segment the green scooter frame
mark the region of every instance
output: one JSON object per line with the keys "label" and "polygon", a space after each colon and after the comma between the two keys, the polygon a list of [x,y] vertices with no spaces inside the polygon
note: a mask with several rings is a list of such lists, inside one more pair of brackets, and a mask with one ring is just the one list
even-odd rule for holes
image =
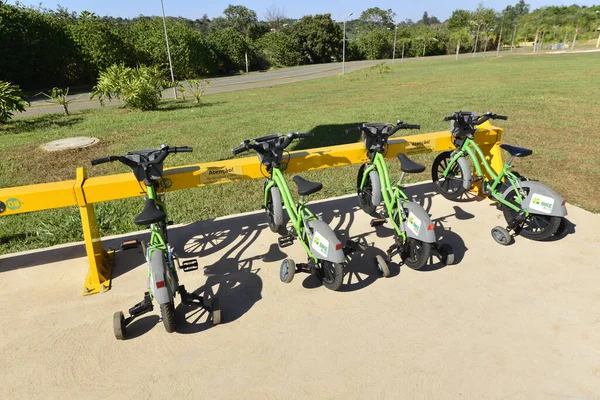
{"label": "green scooter frame", "polygon": [[[478,127],[491,119],[507,120],[507,117],[488,112],[481,116],[471,112],[458,111],[443,120],[451,122],[451,129],[456,150],[440,153],[433,163],[432,170],[432,180],[442,195],[451,200],[455,200],[462,196],[476,182],[481,181],[483,193],[496,200],[508,224],[506,228],[497,226],[492,229],[492,236],[496,242],[502,245],[510,244],[513,237],[511,231],[532,240],[545,240],[565,230],[564,218],[567,214],[565,199],[545,184],[527,178],[510,171],[514,158],[530,156],[534,151],[527,149],[503,144],[499,146],[512,156],[504,165],[500,173],[496,173],[491,167],[474,139]],[[467,158],[471,160],[475,170],[474,177]],[[487,179],[483,173],[481,165],[491,179]]]}
{"label": "green scooter frame", "polygon": [[[282,172],[284,165],[282,161],[284,149],[291,143],[293,139],[313,136],[313,133],[289,133],[285,135],[276,134],[245,141],[231,152],[236,155],[249,150],[255,150],[262,164],[266,167],[268,176],[264,186],[264,200],[263,207],[266,211],[268,223],[271,230],[280,234],[277,242],[281,248],[292,245],[294,240],[298,239],[308,258],[308,262],[296,264],[292,259],[286,259],[282,262],[280,270],[280,279],[286,283],[291,283],[296,272],[306,272],[313,273],[323,284],[326,288],[336,291],[341,288],[346,264],[346,257],[361,247],[349,239],[344,246],[329,226],[307,208],[305,197],[322,189],[322,184],[315,182],[309,182],[298,176],[293,178],[298,187],[299,201],[295,202]],[[288,230],[284,224],[283,205],[290,219],[291,229]]]}
{"label": "green scooter frame", "polygon": [[402,175],[396,185],[392,185],[390,178],[389,169],[383,155],[386,149],[389,137],[401,129],[419,129],[420,125],[410,125],[399,121],[395,126],[388,123],[365,123],[358,127],[347,131],[361,131],[370,162],[362,165],[359,170],[357,178],[357,194],[360,207],[367,213],[371,215],[376,215],[376,211],[383,200],[383,214],[389,218],[376,218],[371,221],[371,226],[382,225],[389,220],[394,231],[395,242],[387,252],[387,259],[375,261],[384,277],[390,269],[381,261],[390,262],[393,256],[399,254],[406,265],[414,269],[421,269],[426,265],[432,253],[438,256],[441,262],[448,265],[454,263],[454,255],[450,245],[444,244],[438,246],[433,223],[427,213],[420,204],[410,200],[402,189],[402,182],[406,173],[419,173],[424,171],[425,167],[413,161],[401,152],[397,155],[401,164]]}

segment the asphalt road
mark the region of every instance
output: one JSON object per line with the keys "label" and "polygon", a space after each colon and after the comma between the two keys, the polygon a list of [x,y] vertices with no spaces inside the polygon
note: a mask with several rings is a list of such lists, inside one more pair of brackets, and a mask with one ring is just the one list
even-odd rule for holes
{"label": "asphalt road", "polygon": [[[284,84],[338,75],[342,70],[342,63],[329,63],[294,67],[262,72],[252,72],[248,74],[216,78],[210,78],[210,85],[205,94],[219,93]],[[15,115],[23,117],[46,113],[62,113],[62,107],[50,103],[42,96],[37,96],[29,99],[31,106],[27,108],[26,112]],[[75,99],[68,108],[72,111],[100,107],[99,101],[89,101],[90,93],[69,95],[69,99]],[[370,67],[381,62],[391,63],[393,60],[368,60],[347,62],[345,67],[346,73]],[[395,62],[417,62],[427,60],[455,59],[455,55],[436,56],[396,59]],[[496,51],[491,51],[486,53],[466,54],[459,55],[460,59],[490,57],[496,57]],[[529,55],[535,55],[529,51],[524,52],[519,49],[515,52],[505,51],[501,52],[500,56]],[[163,98],[171,100],[174,96],[172,88],[163,92]],[[113,101],[108,104],[123,104],[119,101]],[[534,54],[549,54],[544,52]]]}

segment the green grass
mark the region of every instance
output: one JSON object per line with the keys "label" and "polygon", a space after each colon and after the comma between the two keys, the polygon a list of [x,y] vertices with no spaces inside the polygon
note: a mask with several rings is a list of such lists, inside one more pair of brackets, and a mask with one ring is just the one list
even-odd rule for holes
{"label": "green grass", "polygon": [[[600,212],[600,192],[594,184],[600,180],[598,156],[600,133],[600,54],[594,54],[526,56],[464,60],[437,60],[396,64],[392,73],[383,74],[361,71],[341,77],[333,77],[278,86],[205,96],[203,107],[196,107],[190,102],[164,102],[160,111],[142,112],[113,107],[75,112],[70,117],[56,114],[29,118],[18,118],[0,128],[0,187],[7,187],[74,178],[76,166],[88,165],[91,159],[107,155],[122,154],[128,150],[158,146],[163,143],[194,146],[195,153],[171,156],[165,164],[170,166],[232,158],[230,150],[242,140],[276,132],[315,131],[315,137],[294,144],[296,149],[355,142],[358,137],[345,135],[344,129],[365,121],[394,121],[398,119],[423,125],[421,132],[445,130],[448,126],[441,118],[459,109],[481,112],[489,110],[509,116],[509,120],[497,122],[505,129],[504,142],[535,149],[533,156],[517,161],[517,171],[547,183],[573,203],[594,212]],[[247,181],[171,193],[168,199],[170,215],[175,222],[186,222],[259,209],[262,182]],[[0,218],[0,254],[82,239],[78,211],[74,208]],[[142,206],[139,198],[99,204],[97,210],[103,234],[114,234],[137,229],[131,221]],[[314,199],[353,193],[357,165],[305,173],[306,178],[323,181],[325,188]],[[43,152],[38,146],[49,141],[72,136],[94,136],[102,139],[100,144],[90,148],[56,154]],[[126,172],[126,167],[117,164],[88,168],[90,175]],[[431,165],[434,154],[415,157],[427,165]],[[427,172],[414,178],[420,180],[430,179]]]}

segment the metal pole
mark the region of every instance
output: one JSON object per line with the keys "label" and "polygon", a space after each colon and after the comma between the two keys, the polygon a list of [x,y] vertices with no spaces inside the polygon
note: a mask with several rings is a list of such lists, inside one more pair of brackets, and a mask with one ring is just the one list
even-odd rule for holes
{"label": "metal pole", "polygon": [[476,37],[476,39],[473,52],[473,57],[474,59],[477,47],[479,31],[481,24],[477,25],[478,27]]}
{"label": "metal pole", "polygon": [[342,71],[342,75],[346,74],[345,73],[345,57],[346,37],[346,20],[354,13],[349,13],[343,20],[343,54]]}
{"label": "metal pole", "polygon": [[[167,30],[165,14],[163,0],[161,0],[161,4],[163,19],[163,23],[166,43],[169,63],[171,75],[172,80],[173,84],[175,83],[173,67],[172,59],[171,58],[170,47],[168,37],[168,32]],[[177,91],[174,85],[173,87],[174,98],[177,99]]]}
{"label": "metal pole", "polygon": [[394,42],[393,49],[393,61],[392,61],[394,64],[395,60],[396,45],[397,33],[397,26],[395,26]]}
{"label": "metal pole", "polygon": [[460,38],[457,42],[456,53],[456,60],[458,60],[459,53],[460,47]]}
{"label": "metal pole", "polygon": [[597,41],[596,48],[599,48],[600,46],[600,28],[598,29],[599,33],[598,39]]}

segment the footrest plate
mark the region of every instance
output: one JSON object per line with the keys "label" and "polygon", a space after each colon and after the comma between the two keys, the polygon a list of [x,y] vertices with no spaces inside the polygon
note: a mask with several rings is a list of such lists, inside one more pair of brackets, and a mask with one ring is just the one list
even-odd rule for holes
{"label": "footrest plate", "polygon": [[294,236],[290,235],[286,235],[288,236],[283,236],[278,238],[278,244],[280,248],[282,248],[287,247],[292,245],[294,241]]}
{"label": "footrest plate", "polygon": [[141,244],[139,240],[129,240],[131,241],[127,241],[121,242],[120,246],[122,251],[138,248],[140,244]]}
{"label": "footrest plate", "polygon": [[370,221],[370,226],[373,227],[384,225],[383,224],[387,221],[383,218],[375,218]]}
{"label": "footrest plate", "polygon": [[198,261],[194,259],[195,260],[187,260],[182,262],[181,264],[181,268],[184,272],[188,272],[197,270],[199,268],[198,263]]}

